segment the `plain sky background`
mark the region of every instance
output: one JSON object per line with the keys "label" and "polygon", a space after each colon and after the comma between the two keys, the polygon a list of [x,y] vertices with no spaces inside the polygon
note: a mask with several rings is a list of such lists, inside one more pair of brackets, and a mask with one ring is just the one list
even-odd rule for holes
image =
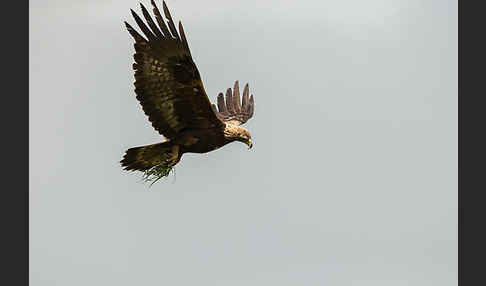
{"label": "plain sky background", "polygon": [[[127,148],[159,142],[162,138],[152,129],[134,95],[132,64],[133,42],[123,24],[124,19],[134,25],[129,8],[140,11],[138,0],[94,1],[30,1],[30,280],[32,286],[131,285],[337,285],[376,286],[415,285],[457,286],[457,0],[413,0],[225,1],[167,1],[174,20],[182,20],[191,50],[210,98],[214,103],[217,93],[233,85],[234,80],[249,84],[256,101],[255,115],[246,125],[255,140],[251,151],[239,142],[207,154],[186,154],[176,168],[177,174],[150,187],[140,181],[141,174],[123,172],[118,163]],[[151,1],[142,0],[147,8]]]}

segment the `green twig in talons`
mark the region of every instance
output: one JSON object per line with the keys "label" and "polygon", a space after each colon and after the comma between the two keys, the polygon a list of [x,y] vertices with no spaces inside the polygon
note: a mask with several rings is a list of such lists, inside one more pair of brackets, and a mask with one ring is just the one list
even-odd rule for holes
{"label": "green twig in talons", "polygon": [[175,170],[173,165],[168,162],[165,162],[158,165],[156,165],[145,171],[142,180],[151,184],[149,185],[151,186],[156,182],[161,179],[161,178],[166,177],[170,174],[170,172]]}

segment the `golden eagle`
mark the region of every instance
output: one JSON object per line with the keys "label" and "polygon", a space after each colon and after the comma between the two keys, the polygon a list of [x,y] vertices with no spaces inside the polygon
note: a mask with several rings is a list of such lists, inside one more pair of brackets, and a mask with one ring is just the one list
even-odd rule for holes
{"label": "golden eagle", "polygon": [[225,97],[221,92],[217,98],[217,106],[211,103],[206,93],[198,70],[191,56],[188,44],[181,22],[179,20],[179,34],[176,28],[165,2],[163,2],[163,11],[167,20],[167,25],[153,0],[151,0],[157,25],[141,3],[141,9],[148,26],[142,20],[132,9],[131,13],[145,37],[140,34],[125,21],[126,28],[135,41],[135,51],[133,68],[135,72],[135,90],[136,96],[153,127],[166,138],[160,143],[128,149],[120,163],[125,170],[142,171],[146,180],[153,182],[169,174],[171,170],[180,160],[184,153],[204,153],[212,151],[234,141],[240,141],[252,148],[252,141],[250,133],[240,126],[252,117],[254,110],[253,94],[250,98],[248,83],[244,88],[241,100],[238,81],[234,85],[233,90],[227,89]]}

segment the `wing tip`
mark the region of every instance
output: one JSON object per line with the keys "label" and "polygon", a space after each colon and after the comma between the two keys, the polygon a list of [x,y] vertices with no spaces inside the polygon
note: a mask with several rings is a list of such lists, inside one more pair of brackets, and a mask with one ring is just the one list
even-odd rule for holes
{"label": "wing tip", "polygon": [[[163,7],[164,13],[167,18],[172,18],[170,17],[170,13],[167,6],[165,1],[161,1],[163,2]],[[168,13],[169,15],[167,15]]]}
{"label": "wing tip", "polygon": [[140,7],[143,13],[144,11],[144,13],[148,12],[146,8],[143,4],[143,3],[140,2],[139,5],[140,3]]}

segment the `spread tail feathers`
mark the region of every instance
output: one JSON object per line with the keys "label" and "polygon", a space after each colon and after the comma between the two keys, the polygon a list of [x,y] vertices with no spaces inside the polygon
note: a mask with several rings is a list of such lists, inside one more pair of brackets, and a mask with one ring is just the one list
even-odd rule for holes
{"label": "spread tail feathers", "polygon": [[172,144],[170,141],[161,143],[131,148],[127,150],[123,158],[120,162],[125,171],[134,171],[136,170],[144,172],[144,180],[153,183],[163,177],[168,176],[173,168],[180,160],[179,147],[180,146]]}

